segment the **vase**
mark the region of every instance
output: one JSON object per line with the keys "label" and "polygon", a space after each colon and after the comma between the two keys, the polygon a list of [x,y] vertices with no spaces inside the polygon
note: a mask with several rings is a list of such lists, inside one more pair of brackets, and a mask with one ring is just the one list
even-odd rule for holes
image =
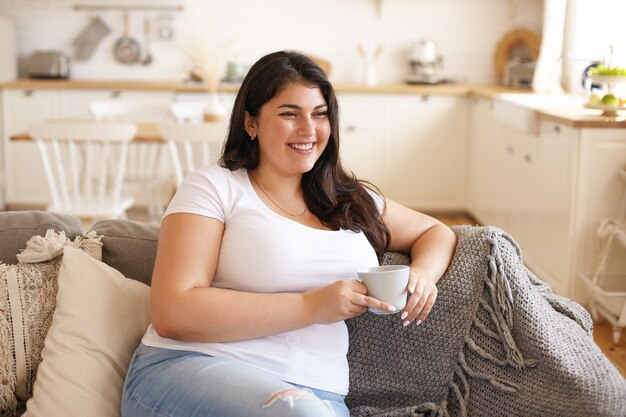
{"label": "vase", "polygon": [[226,108],[222,102],[218,93],[210,92],[208,99],[207,104],[204,111],[204,122],[214,122],[222,120],[226,114]]}

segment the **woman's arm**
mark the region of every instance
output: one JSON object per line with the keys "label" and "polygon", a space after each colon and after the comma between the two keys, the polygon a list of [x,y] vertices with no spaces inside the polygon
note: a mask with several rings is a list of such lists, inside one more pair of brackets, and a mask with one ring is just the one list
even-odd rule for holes
{"label": "woman's arm", "polygon": [[308,326],[317,323],[331,323],[361,314],[369,306],[386,310],[389,306],[366,295],[366,288],[357,280],[340,280],[332,284],[303,293],[253,293],[210,287],[215,274],[224,227],[222,221],[199,215],[178,213],[167,216],[162,222],[152,280],[151,315],[152,324],[159,335],[176,340],[210,342],[243,340],[275,334]]}
{"label": "woman's arm", "polygon": [[456,235],[445,225],[432,217],[407,208],[387,198],[383,219],[391,234],[390,250],[406,253],[410,253],[411,258],[410,275],[408,289],[411,294],[401,317],[405,319],[404,326],[415,320],[418,325],[426,318],[435,302],[437,295],[436,283],[446,271],[451,261],[456,245]]}

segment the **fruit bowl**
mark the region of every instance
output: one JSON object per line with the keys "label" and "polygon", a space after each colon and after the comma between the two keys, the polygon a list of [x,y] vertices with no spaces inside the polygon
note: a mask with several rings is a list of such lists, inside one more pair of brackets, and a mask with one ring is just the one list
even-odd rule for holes
{"label": "fruit bowl", "polygon": [[603,110],[602,116],[614,117],[617,116],[617,110],[626,110],[626,106],[622,105],[618,106],[600,103],[583,103],[583,107],[591,109],[598,109]]}
{"label": "fruit bowl", "polygon": [[626,75],[589,75],[589,79],[596,84],[609,84],[626,83]]}

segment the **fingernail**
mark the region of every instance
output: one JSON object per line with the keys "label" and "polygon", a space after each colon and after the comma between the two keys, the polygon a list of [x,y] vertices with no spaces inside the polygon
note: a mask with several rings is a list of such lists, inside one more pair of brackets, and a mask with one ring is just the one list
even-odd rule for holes
{"label": "fingernail", "polygon": [[403,326],[405,327],[409,325],[411,323],[409,322],[411,321],[407,320],[403,322]]}
{"label": "fingernail", "polygon": [[398,310],[394,307],[396,306],[390,305],[387,307],[388,311],[393,312],[397,311]]}
{"label": "fingernail", "polygon": [[408,311],[407,313],[406,311],[402,313],[401,318],[403,321],[408,315]]}
{"label": "fingernail", "polygon": [[418,325],[422,323],[422,321],[418,319],[418,320],[415,321],[415,324]]}

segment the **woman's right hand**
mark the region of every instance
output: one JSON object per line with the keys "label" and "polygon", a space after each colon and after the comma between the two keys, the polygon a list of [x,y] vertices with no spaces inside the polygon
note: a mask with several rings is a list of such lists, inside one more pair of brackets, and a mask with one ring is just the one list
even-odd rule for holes
{"label": "woman's right hand", "polygon": [[303,294],[305,303],[308,307],[314,323],[321,324],[328,324],[358,316],[364,313],[370,307],[385,311],[396,312],[395,308],[389,304],[367,295],[367,289],[364,284],[357,280],[353,279],[345,279],[336,281],[326,286],[309,290]]}

